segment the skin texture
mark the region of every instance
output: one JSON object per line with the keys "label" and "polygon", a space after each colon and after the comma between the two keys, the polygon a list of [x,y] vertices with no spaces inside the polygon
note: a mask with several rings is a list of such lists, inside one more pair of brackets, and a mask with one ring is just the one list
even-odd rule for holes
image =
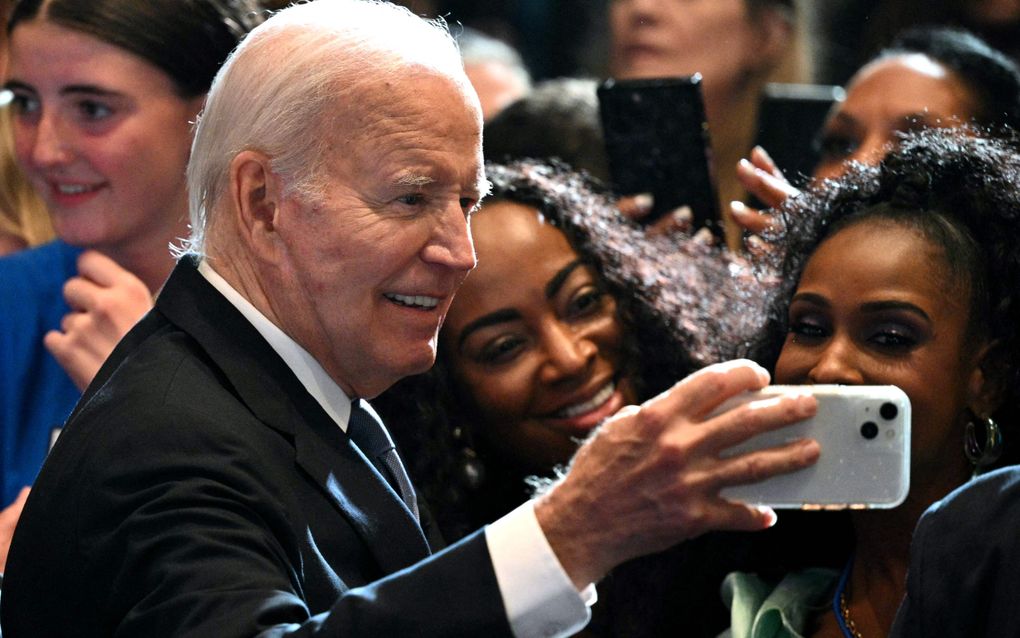
{"label": "skin texture", "polygon": [[[184,172],[190,148],[190,127],[201,105],[201,99],[186,100],[178,97],[170,77],[140,58],[91,36],[36,19],[19,25],[12,34],[8,88],[14,89],[14,132],[17,161],[49,207],[57,235],[73,245],[97,249],[142,278],[151,289],[157,289],[173,264],[166,244],[185,234],[187,205]],[[85,189],[76,193],[61,192],[59,187]]]}
{"label": "skin texture", "polygon": [[[481,120],[477,100],[468,87],[422,69],[387,87],[366,87],[362,106],[336,119],[337,139],[349,139],[344,152],[335,154],[328,163],[327,189],[322,203],[309,203],[284,193],[283,183],[269,168],[266,155],[243,151],[232,163],[231,195],[239,212],[232,221],[241,232],[239,237],[214,229],[208,249],[212,265],[268,317],[315,357],[348,395],[371,398],[403,376],[425,370],[434,362],[438,333],[455,291],[475,262],[469,231],[469,214],[479,200],[483,187],[480,135]],[[393,294],[429,297],[432,307],[408,307],[391,298]]]}
{"label": "skin texture", "polygon": [[[441,335],[444,357],[461,386],[462,396],[472,396],[475,410],[471,420],[486,426],[477,430],[491,450],[530,472],[544,472],[569,460],[584,437],[606,417],[636,399],[628,382],[621,377],[623,329],[612,297],[604,291],[593,269],[582,264],[562,232],[545,222],[535,208],[505,201],[485,205],[473,219],[473,233],[479,264],[458,292]],[[567,418],[561,411],[590,401],[609,386],[614,391],[597,404]]]}
{"label": "skin texture", "polygon": [[[971,471],[961,448],[967,407],[979,414],[987,413],[985,380],[981,365],[988,348],[984,338],[969,334],[968,284],[955,281],[939,249],[915,231],[885,220],[871,219],[849,226],[822,242],[807,264],[789,310],[790,330],[776,366],[776,383],[894,384],[905,390],[912,403],[911,487],[907,502],[896,509],[855,513],[853,521],[857,543],[849,593],[852,616],[863,635],[885,635],[904,589],[911,531],[924,508],[967,480]],[[840,635],[832,614],[820,614],[817,636]]]}
{"label": "skin texture", "polygon": [[919,129],[957,126],[967,121],[977,113],[978,103],[972,92],[955,74],[926,56],[919,54],[909,54],[880,59],[865,66],[856,74],[848,87],[845,101],[839,104],[827,120],[822,133],[822,157],[815,171],[815,178],[833,177],[842,173],[844,161],[853,160],[868,164],[876,164],[897,141],[897,134]]}

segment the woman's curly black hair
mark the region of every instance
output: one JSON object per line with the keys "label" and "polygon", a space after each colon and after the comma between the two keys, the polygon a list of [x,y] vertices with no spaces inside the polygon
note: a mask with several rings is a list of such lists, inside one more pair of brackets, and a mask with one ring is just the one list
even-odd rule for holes
{"label": "woman's curly black hair", "polygon": [[[752,318],[760,317],[762,294],[733,284],[734,280],[750,271],[720,250],[691,241],[647,237],[641,228],[621,215],[605,189],[586,174],[575,172],[563,164],[525,160],[507,164],[488,164],[485,171],[493,189],[485,202],[510,201],[533,207],[541,213],[546,222],[561,230],[580,257],[595,270],[608,293],[615,299],[625,335],[625,371],[642,401],[664,390],[697,368],[732,356],[760,326]],[[437,362],[429,372],[403,380],[372,402],[394,434],[417,485],[423,491],[447,539],[456,538],[500,516],[527,498],[526,471],[509,466],[480,447],[482,441],[472,433],[485,424],[467,422],[471,404],[446,367],[441,335]],[[478,215],[499,214],[487,211],[484,203]]]}
{"label": "woman's curly black hair", "polygon": [[954,129],[935,129],[912,133],[876,167],[852,163],[845,175],[819,184],[786,202],[778,212],[781,230],[774,239],[786,247],[768,268],[779,282],[768,305],[765,330],[749,355],[770,368],[775,364],[788,330],[788,310],[805,265],[822,241],[849,225],[883,220],[908,226],[941,249],[946,265],[945,281],[969,297],[971,334],[984,336],[997,345],[993,371],[1001,387],[1002,407],[992,416],[1006,432],[1006,452],[1003,461],[1020,459],[1017,416],[1020,405],[1020,215],[1020,158],[1012,142],[980,136],[983,131],[965,127]]}

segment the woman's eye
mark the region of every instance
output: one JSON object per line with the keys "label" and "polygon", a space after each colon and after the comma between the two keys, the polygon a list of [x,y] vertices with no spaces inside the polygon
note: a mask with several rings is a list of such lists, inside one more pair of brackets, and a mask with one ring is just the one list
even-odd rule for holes
{"label": "woman's eye", "polygon": [[843,159],[852,155],[858,146],[857,141],[847,136],[836,134],[823,134],[821,138],[815,142],[816,150],[821,158],[827,160]]}
{"label": "woman's eye", "polygon": [[868,339],[873,343],[883,348],[892,349],[907,349],[913,346],[917,343],[917,339],[908,331],[901,328],[886,328],[876,332]]}
{"label": "woman's eye", "polygon": [[113,110],[105,104],[90,100],[86,100],[78,103],[78,109],[85,119],[90,120],[101,120],[109,117],[113,114]]}
{"label": "woman's eye", "polygon": [[524,341],[517,337],[504,337],[495,340],[484,347],[480,353],[478,358],[482,363],[491,364],[505,363],[513,359],[516,355],[523,347]]}
{"label": "woman's eye", "polygon": [[21,93],[11,93],[10,104],[14,113],[20,116],[34,114],[40,110],[40,104],[39,100],[31,96]]}
{"label": "woman's eye", "polygon": [[809,320],[795,320],[790,322],[788,333],[799,340],[818,339],[823,338],[828,335],[825,326],[815,321]]}
{"label": "woman's eye", "polygon": [[568,309],[568,316],[584,316],[596,312],[602,308],[605,292],[597,288],[587,288],[572,299]]}

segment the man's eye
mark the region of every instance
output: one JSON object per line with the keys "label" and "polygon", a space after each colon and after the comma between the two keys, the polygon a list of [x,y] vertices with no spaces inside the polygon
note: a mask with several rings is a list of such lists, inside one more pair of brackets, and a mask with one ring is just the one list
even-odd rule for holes
{"label": "man's eye", "polygon": [[411,206],[418,206],[425,202],[425,196],[420,193],[410,193],[402,196],[398,198],[398,201],[403,204]]}

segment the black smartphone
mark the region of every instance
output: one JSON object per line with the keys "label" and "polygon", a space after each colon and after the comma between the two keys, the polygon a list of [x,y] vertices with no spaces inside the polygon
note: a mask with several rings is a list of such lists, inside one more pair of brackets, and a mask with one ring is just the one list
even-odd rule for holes
{"label": "black smartphone", "polygon": [[723,234],[716,185],[712,163],[710,137],[702,98],[701,75],[686,77],[637,80],[607,80],[597,90],[612,186],[617,195],[626,196],[647,193],[654,197],[652,212],[641,221],[649,223],[682,206],[689,206],[692,212],[694,230],[705,227],[721,238]]}
{"label": "black smartphone", "polygon": [[807,184],[819,160],[818,135],[834,104],[843,100],[845,93],[841,87],[829,85],[770,83],[765,87],[759,112],[756,142],[768,152],[790,183],[800,188]]}

